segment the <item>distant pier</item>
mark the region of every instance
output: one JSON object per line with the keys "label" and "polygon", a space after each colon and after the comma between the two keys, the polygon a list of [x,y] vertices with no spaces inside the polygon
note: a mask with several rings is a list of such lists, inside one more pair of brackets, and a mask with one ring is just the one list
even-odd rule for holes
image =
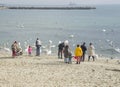
{"label": "distant pier", "polygon": [[96,9],[96,7],[80,7],[76,6],[74,7],[8,7],[8,9],[34,9],[47,10],[85,10]]}

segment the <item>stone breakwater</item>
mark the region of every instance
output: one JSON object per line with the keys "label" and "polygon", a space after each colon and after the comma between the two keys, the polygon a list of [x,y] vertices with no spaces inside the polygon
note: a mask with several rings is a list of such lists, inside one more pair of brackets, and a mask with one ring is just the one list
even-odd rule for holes
{"label": "stone breakwater", "polygon": [[49,10],[55,9],[60,10],[83,10],[96,9],[96,7],[68,7],[70,6],[66,7],[61,7],[57,6],[59,7],[8,7],[8,9],[39,9],[43,10],[41,9],[46,10],[44,9]]}

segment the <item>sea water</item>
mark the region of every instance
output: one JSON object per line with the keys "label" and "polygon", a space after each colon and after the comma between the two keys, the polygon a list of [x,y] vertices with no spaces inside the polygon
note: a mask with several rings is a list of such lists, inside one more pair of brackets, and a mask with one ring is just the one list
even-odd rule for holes
{"label": "sea water", "polygon": [[119,5],[102,5],[100,6],[96,6],[96,9],[86,10],[34,10],[24,10],[20,9],[12,10],[8,9],[0,10],[0,48],[5,47],[10,48],[11,44],[15,41],[16,41],[20,42],[23,49],[25,49],[27,44],[28,45],[32,45],[32,47],[35,43],[36,38],[39,38],[42,42],[42,46],[47,46],[48,43],[49,45],[49,41],[52,41],[52,45],[54,45],[52,49],[52,52],[57,53],[58,46],[58,42],[68,40],[69,42],[70,48],[71,48],[73,52],[77,44],[81,44],[86,41],[86,45],[88,48],[89,43],[92,42],[96,49],[95,49],[97,54],[100,55],[119,58],[120,54],[120,38],[119,40],[120,34],[120,7]]}

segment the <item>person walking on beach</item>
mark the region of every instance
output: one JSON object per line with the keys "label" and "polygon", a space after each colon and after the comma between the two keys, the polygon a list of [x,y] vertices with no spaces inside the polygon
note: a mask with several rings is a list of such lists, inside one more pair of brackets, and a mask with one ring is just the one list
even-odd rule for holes
{"label": "person walking on beach", "polygon": [[39,39],[40,38],[37,38],[36,43],[36,56],[40,56],[40,54],[41,42]]}
{"label": "person walking on beach", "polygon": [[63,54],[64,42],[61,42],[58,46],[58,58],[61,58],[61,60],[63,55],[61,54]]}
{"label": "person walking on beach", "polygon": [[85,59],[86,50],[87,52],[87,47],[85,45],[85,41],[81,46],[83,52],[82,59],[83,63]]}
{"label": "person walking on beach", "polygon": [[88,49],[88,61],[90,61],[90,57],[92,57],[94,62],[95,60],[95,49],[92,43],[90,43]]}
{"label": "person walking on beach", "polygon": [[28,48],[28,55],[31,56],[32,52],[32,47],[30,45]]}
{"label": "person walking on beach", "polygon": [[77,59],[76,64],[80,64],[81,60],[81,58],[83,54],[82,50],[79,44],[78,44],[76,48],[75,49],[74,53],[76,58]]}
{"label": "person walking on beach", "polygon": [[11,45],[12,52],[12,56],[14,59],[16,55],[17,57],[17,41],[16,41]]}

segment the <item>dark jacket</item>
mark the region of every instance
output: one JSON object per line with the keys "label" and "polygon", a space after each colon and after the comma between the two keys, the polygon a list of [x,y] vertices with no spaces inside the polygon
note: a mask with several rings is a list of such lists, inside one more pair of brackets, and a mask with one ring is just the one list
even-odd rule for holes
{"label": "dark jacket", "polygon": [[68,51],[69,47],[67,45],[66,47],[65,45],[64,49],[63,53],[64,51],[64,56],[65,58],[69,58],[69,49]]}
{"label": "dark jacket", "polygon": [[58,46],[59,51],[60,50],[63,50],[64,46],[64,43],[60,43]]}
{"label": "dark jacket", "polygon": [[81,47],[84,54],[87,50],[86,46],[84,45],[85,44],[81,45]]}

